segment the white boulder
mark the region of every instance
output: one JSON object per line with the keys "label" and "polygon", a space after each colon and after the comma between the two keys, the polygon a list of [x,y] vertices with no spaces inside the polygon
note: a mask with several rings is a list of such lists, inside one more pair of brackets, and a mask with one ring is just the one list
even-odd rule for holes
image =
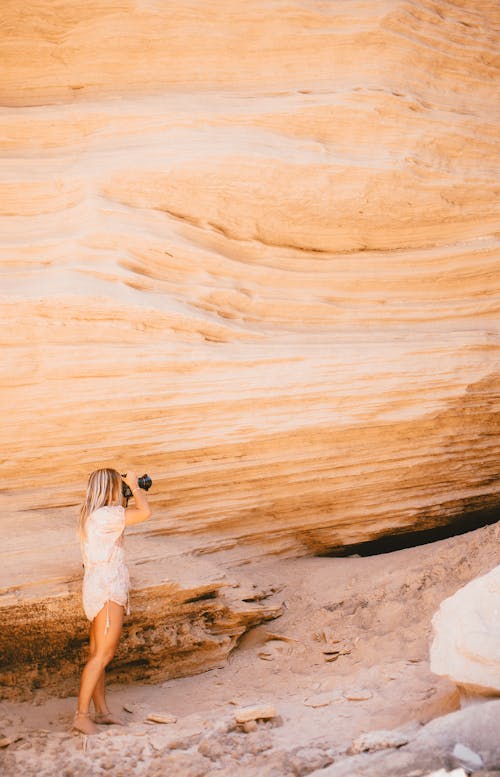
{"label": "white boulder", "polygon": [[457,684],[466,695],[478,695],[489,696],[500,695],[500,564],[488,573],[473,580],[450,597],[444,600],[432,620],[434,636],[430,652],[430,666],[434,673],[448,678]]}

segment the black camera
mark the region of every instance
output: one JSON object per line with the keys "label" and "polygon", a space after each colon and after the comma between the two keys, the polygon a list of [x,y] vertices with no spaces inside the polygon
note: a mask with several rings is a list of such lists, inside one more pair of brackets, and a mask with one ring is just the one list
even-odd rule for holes
{"label": "black camera", "polygon": [[[146,473],[144,475],[138,478],[138,486],[143,490],[147,491],[151,488],[152,484],[152,480]],[[129,499],[132,495],[132,491],[128,485],[128,484],[123,481],[122,484],[122,493],[124,498]],[[122,475],[122,478],[127,476],[126,475]]]}

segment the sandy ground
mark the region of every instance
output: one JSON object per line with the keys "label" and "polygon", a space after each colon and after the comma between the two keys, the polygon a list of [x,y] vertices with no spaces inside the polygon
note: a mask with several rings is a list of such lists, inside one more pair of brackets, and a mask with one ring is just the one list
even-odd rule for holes
{"label": "sandy ground", "polygon": [[[285,614],[271,623],[254,628],[244,637],[223,668],[157,685],[114,685],[109,688],[109,706],[118,712],[126,703],[133,711],[123,713],[127,727],[104,727],[100,735],[86,739],[69,731],[77,699],[49,697],[44,690],[37,691],[32,702],[0,704],[0,733],[22,737],[1,751],[0,764],[5,775],[137,775],[169,773],[175,777],[192,777],[213,772],[218,775],[310,774],[346,752],[356,737],[367,731],[400,727],[411,729],[460,706],[454,684],[431,674],[428,662],[431,617],[440,601],[470,579],[498,564],[498,526],[489,526],[468,534],[428,545],[365,558],[309,558],[255,562],[244,571],[250,582],[264,579],[282,590],[275,596],[285,604]],[[246,733],[234,726],[234,712],[239,707],[264,703],[276,706],[277,720],[258,724],[255,732]],[[149,712],[169,712],[178,718],[175,724],[155,724],[144,722]]]}

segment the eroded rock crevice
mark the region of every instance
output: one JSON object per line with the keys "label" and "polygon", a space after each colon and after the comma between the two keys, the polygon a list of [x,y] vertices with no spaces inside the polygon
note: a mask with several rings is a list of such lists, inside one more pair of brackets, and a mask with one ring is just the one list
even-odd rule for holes
{"label": "eroded rock crevice", "polygon": [[489,509],[482,509],[469,512],[464,514],[447,524],[419,531],[413,531],[401,532],[385,535],[373,540],[350,545],[344,545],[330,550],[319,555],[343,557],[353,555],[368,556],[394,552],[406,548],[410,548],[435,542],[448,538],[468,533],[482,527],[498,523],[500,519],[500,504]]}
{"label": "eroded rock crevice", "polygon": [[[208,670],[223,665],[243,634],[253,626],[278,617],[282,611],[281,603],[242,601],[232,589],[226,594],[223,584],[205,584],[194,590],[184,589],[172,583],[132,592],[133,617],[126,618],[118,650],[108,672],[109,681],[162,681]],[[88,622],[82,614],[79,592],[67,596],[47,597],[40,601],[2,606],[2,633],[0,637],[0,693],[3,698],[30,698],[34,690],[41,687],[52,693],[63,695],[76,694],[79,671],[88,654]]]}

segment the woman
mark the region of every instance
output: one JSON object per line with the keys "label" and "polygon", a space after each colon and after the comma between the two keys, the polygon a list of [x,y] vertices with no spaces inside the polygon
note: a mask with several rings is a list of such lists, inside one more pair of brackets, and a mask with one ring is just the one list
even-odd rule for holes
{"label": "woman", "polygon": [[151,516],[151,510],[144,492],[139,487],[136,473],[129,471],[123,479],[131,489],[136,506],[124,508],[123,504],[122,487],[122,476],[114,469],[101,469],[93,472],[89,478],[85,501],[80,511],[79,532],[83,561],[85,569],[83,584],[83,605],[87,618],[91,621],[90,632],[90,656],[82,672],[77,710],[72,728],[85,734],[96,734],[99,730],[90,717],[90,702],[92,698],[95,710],[95,722],[102,724],[122,724],[121,720],[109,711],[105,697],[105,668],[114,656],[120,638],[125,607],[129,615],[129,574],[124,562],[123,537],[125,526],[145,521]]}

